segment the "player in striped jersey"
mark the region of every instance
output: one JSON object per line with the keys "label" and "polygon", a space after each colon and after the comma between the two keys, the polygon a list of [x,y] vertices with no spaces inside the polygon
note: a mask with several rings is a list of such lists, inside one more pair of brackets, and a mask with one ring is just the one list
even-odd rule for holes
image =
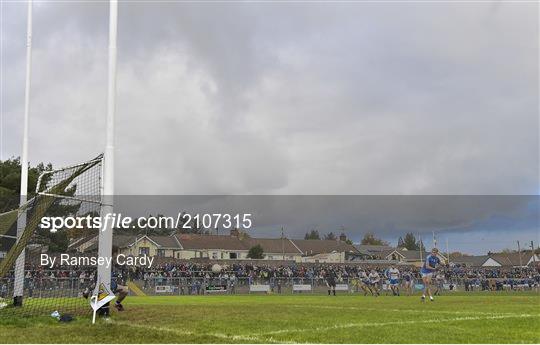
{"label": "player in striped jersey", "polygon": [[389,284],[391,289],[394,296],[399,296],[400,292],[399,291],[399,284],[400,274],[399,270],[394,266],[396,265],[391,265],[387,272],[387,277],[389,280]]}

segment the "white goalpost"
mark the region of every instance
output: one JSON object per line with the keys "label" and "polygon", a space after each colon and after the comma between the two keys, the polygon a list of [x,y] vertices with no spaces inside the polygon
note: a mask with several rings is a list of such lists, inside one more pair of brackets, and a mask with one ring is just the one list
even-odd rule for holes
{"label": "white goalpost", "polygon": [[[42,172],[38,179],[35,194],[28,202],[28,130],[30,102],[32,47],[32,0],[28,0],[26,75],[22,148],[21,157],[21,171],[19,208],[0,214],[0,240],[8,240],[14,243],[0,242],[1,246],[7,243],[9,250],[0,262],[0,285],[8,288],[8,295],[13,296],[13,306],[22,306],[25,294],[34,297],[32,291],[40,288],[38,296],[43,298],[24,308],[15,308],[21,313],[31,313],[51,308],[56,305],[75,310],[77,300],[73,298],[79,288],[73,285],[51,288],[42,284],[38,276],[25,276],[25,261],[34,265],[41,250],[49,251],[50,239],[40,229],[40,221],[51,212],[67,216],[88,215],[98,215],[105,219],[114,212],[114,127],[116,100],[117,28],[118,0],[110,0],[108,62],[108,81],[106,131],[106,142],[104,154],[92,160],[60,169]],[[97,273],[91,303],[94,313],[100,308],[108,316],[108,303],[115,297],[111,290],[111,267],[103,260],[98,260]],[[98,256],[109,259],[112,255],[113,223],[104,221],[98,235]],[[54,247],[51,252],[54,256],[64,250]],[[92,285],[85,285],[87,290],[91,290]],[[1,307],[2,310],[10,309]]]}
{"label": "white goalpost", "polygon": [[[106,136],[106,144],[104,157],[103,174],[103,183],[101,217],[104,219],[106,215],[114,213],[114,125],[116,101],[116,71],[117,27],[118,5],[117,0],[110,0],[108,63],[108,80]],[[111,268],[104,263],[98,266],[96,285],[93,296],[94,322],[100,298],[105,305],[105,299],[110,299],[111,289]],[[113,230],[112,225],[107,221],[99,232],[98,243],[98,257],[112,257],[112,244]]]}

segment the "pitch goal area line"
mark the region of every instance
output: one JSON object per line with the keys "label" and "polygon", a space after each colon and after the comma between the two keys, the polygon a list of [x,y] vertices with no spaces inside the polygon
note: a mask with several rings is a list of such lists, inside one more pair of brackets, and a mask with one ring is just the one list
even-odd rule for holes
{"label": "pitch goal area line", "polygon": [[[427,320],[392,321],[386,322],[359,322],[353,323],[335,324],[331,326],[302,328],[287,329],[258,333],[253,333],[242,335],[230,335],[222,333],[200,333],[196,332],[179,330],[169,327],[144,325],[124,322],[114,322],[114,324],[124,326],[171,333],[182,336],[205,336],[218,338],[228,340],[232,342],[237,341],[259,342],[268,343],[298,343],[292,339],[282,340],[284,339],[276,340],[272,336],[289,333],[318,332],[325,332],[331,330],[353,328],[378,327],[397,325],[404,325],[432,323],[432,319]],[[438,319],[435,321],[442,322],[476,321],[479,320],[493,320],[511,318],[519,318],[540,317],[540,315],[526,314],[512,314],[510,315],[476,316],[465,316],[452,318]]]}
{"label": "pitch goal area line", "polygon": [[205,336],[218,338],[228,340],[232,342],[237,341],[261,342],[270,343],[278,343],[270,339],[258,337],[254,335],[229,335],[221,333],[201,333],[190,331],[178,330],[174,328],[169,327],[157,326],[153,326],[123,322],[113,321],[113,324],[118,325],[155,331],[160,332],[166,332],[181,336]]}

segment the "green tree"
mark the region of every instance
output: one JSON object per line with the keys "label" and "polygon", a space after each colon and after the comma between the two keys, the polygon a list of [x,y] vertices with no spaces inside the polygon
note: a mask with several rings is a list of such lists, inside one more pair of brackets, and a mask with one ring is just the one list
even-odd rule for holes
{"label": "green tree", "polygon": [[312,230],[308,233],[306,233],[304,239],[309,240],[320,240],[320,236],[318,230]]}
{"label": "green tree", "polygon": [[257,244],[249,249],[247,257],[253,259],[263,259],[263,247],[262,249],[261,245]]}
{"label": "green tree", "polygon": [[324,236],[325,241],[326,240],[337,240],[337,236],[332,232],[329,233]]}
{"label": "green tree", "polygon": [[61,230],[63,231],[58,231],[53,233],[49,232],[48,233],[48,241],[49,251],[58,253],[61,252],[66,252],[69,244],[69,240],[68,233],[69,232]]}
{"label": "green tree", "polygon": [[375,237],[375,236],[373,233],[369,232],[367,233],[366,233],[361,241],[361,244],[366,245],[389,245],[389,243],[379,238]]}
{"label": "green tree", "polygon": [[[19,205],[21,166],[19,158],[11,158],[7,160],[0,161],[0,212],[10,210],[16,209]],[[48,247],[50,252],[65,252],[68,246],[70,236],[76,236],[75,231],[67,231],[65,228],[57,232],[51,232],[47,229],[41,229],[39,226],[35,231],[35,242]],[[76,214],[80,208],[80,203],[66,202],[67,203],[54,202],[47,210],[46,215],[52,217],[64,217],[68,215]],[[29,166],[28,173],[28,198],[34,197],[38,179],[43,172],[52,170],[52,164],[39,163],[34,167]],[[72,184],[70,187],[61,192],[62,195],[71,196],[75,195],[77,188],[77,184]],[[42,181],[42,186],[46,184],[51,175],[45,175]]]}
{"label": "green tree", "polygon": [[[14,209],[18,207],[19,201],[21,167],[19,158],[11,158],[6,160],[0,161],[0,212]],[[32,197],[36,187],[38,178],[41,173],[47,170],[52,170],[52,165],[49,164],[40,163],[34,167],[30,167],[28,173],[28,187],[29,197]]]}
{"label": "green tree", "polygon": [[406,233],[405,237],[404,237],[402,246],[400,246],[401,248],[405,248],[408,250],[418,250],[420,249],[420,245],[417,241],[413,233],[409,232],[410,233]]}

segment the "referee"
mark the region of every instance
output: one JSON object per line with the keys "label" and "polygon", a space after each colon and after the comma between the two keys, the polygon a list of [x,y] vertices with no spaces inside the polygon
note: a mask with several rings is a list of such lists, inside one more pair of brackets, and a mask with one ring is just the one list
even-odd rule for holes
{"label": "referee", "polygon": [[326,272],[325,277],[326,283],[328,287],[328,295],[332,295],[331,294],[332,291],[334,296],[336,295],[335,287],[336,289],[336,276],[332,269],[328,269]]}

